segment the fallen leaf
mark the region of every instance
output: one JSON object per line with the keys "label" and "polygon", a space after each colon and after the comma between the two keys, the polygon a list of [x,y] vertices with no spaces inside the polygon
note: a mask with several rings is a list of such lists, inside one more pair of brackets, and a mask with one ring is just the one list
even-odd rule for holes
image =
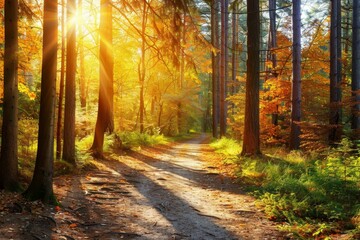
{"label": "fallen leaf", "polygon": [[57,212],[59,212],[61,210],[60,206],[55,206],[55,209],[53,209]]}
{"label": "fallen leaf", "polygon": [[73,223],[68,226],[71,228],[76,228],[77,226],[77,224],[75,223]]}

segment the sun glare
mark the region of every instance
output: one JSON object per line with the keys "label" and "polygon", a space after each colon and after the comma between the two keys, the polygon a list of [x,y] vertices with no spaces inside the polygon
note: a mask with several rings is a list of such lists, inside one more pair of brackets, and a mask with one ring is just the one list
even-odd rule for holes
{"label": "sun glare", "polygon": [[[85,4],[85,2],[83,2],[82,7],[78,6],[72,18],[68,20],[66,20],[66,25],[67,29],[70,29],[75,24],[76,28],[79,29],[81,28],[85,35],[89,33],[90,32],[89,27],[94,25],[99,22],[100,14],[98,5],[93,3],[89,4]],[[64,12],[65,16],[65,20],[67,16],[67,10],[66,7]]]}

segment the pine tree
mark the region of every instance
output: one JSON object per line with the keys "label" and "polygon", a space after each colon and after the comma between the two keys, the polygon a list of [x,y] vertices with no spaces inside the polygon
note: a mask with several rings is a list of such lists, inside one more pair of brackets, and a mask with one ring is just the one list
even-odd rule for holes
{"label": "pine tree", "polygon": [[291,120],[290,141],[289,145],[290,149],[298,149],[300,146],[300,125],[299,125],[301,118],[301,0],[293,1],[293,62],[293,67],[291,105],[292,103],[291,114]]}
{"label": "pine tree", "polygon": [[54,122],[55,110],[56,88],[57,66],[57,51],[58,19],[58,5],[57,1],[51,0],[45,0],[44,3],[43,39],[43,54],[42,63],[41,86],[39,124],[38,143],[37,154],[34,173],[32,180],[28,188],[24,193],[25,197],[31,200],[37,200],[39,199],[46,203],[55,203],[56,201],[53,191],[53,173],[54,151]]}
{"label": "pine tree", "polygon": [[342,120],[340,102],[341,104],[341,83],[342,79],[341,72],[341,0],[331,0],[331,18],[330,41],[330,115],[329,122],[330,126],[329,139],[330,143],[334,143],[341,140],[341,124]]}
{"label": "pine tree", "polygon": [[351,84],[353,100],[352,115],[351,127],[354,132],[354,138],[359,140],[360,133],[359,135],[360,123],[360,16],[360,3],[357,1],[353,1],[353,30],[352,53],[352,80]]}
{"label": "pine tree", "polygon": [[260,39],[260,23],[259,4],[259,0],[247,0],[247,15],[248,35],[247,39],[248,53],[247,66],[246,89],[245,118],[242,155],[248,156],[261,154],[260,150],[259,115],[259,92],[260,82],[259,75],[260,61],[259,57]]}
{"label": "pine tree", "polygon": [[75,165],[75,112],[76,104],[75,100],[76,90],[75,82],[76,70],[76,58],[77,60],[76,51],[76,24],[74,20],[73,20],[76,15],[76,0],[67,0],[67,16],[68,24],[67,39],[66,70],[65,98],[64,128],[64,139],[63,154],[62,159],[70,164]]}
{"label": "pine tree", "polygon": [[1,146],[0,171],[0,189],[14,190],[18,190],[19,186],[18,181],[18,145],[17,141],[18,131],[18,54],[18,0],[7,0],[5,3],[5,40],[4,63],[4,88],[3,111],[2,137]]}
{"label": "pine tree", "polygon": [[98,105],[98,110],[94,139],[91,149],[93,151],[93,155],[100,158],[103,157],[104,134],[107,130],[111,133],[114,129],[113,108],[113,64],[112,33],[112,6],[110,0],[101,0],[100,13],[100,81]]}

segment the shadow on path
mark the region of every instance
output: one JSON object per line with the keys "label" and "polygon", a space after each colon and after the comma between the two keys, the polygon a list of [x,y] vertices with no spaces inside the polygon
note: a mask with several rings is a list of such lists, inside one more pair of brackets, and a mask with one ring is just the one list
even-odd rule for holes
{"label": "shadow on path", "polygon": [[[133,186],[147,199],[149,204],[171,223],[176,232],[171,234],[180,237],[175,239],[239,239],[222,227],[218,225],[208,216],[204,216],[196,209],[185,200],[175,195],[173,192],[157,183],[137,170],[124,163],[109,159],[103,162],[108,163],[107,166],[111,165],[113,169],[120,173],[125,172],[124,176],[128,182],[133,183]],[[154,231],[156,228],[154,225]]]}

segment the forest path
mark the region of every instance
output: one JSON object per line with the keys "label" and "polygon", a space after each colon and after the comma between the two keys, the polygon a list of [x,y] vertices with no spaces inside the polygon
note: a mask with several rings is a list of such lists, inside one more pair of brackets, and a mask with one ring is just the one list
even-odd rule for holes
{"label": "forest path", "polygon": [[213,154],[207,143],[208,138],[205,134],[188,141],[167,146],[148,147],[136,152],[131,151],[126,154],[110,154],[107,160],[102,160],[97,162],[99,170],[90,171],[83,175],[62,177],[56,178],[54,182],[55,186],[54,190],[62,205],[61,209],[49,208],[44,208],[37,215],[34,210],[23,225],[10,225],[12,229],[20,228],[19,232],[13,231],[4,236],[16,239],[156,239],[192,239],[196,240],[221,239],[285,239],[281,233],[277,231],[274,223],[267,220],[261,211],[254,206],[254,199],[240,191],[239,184],[234,184],[231,179],[221,176],[217,171],[205,158]]}

